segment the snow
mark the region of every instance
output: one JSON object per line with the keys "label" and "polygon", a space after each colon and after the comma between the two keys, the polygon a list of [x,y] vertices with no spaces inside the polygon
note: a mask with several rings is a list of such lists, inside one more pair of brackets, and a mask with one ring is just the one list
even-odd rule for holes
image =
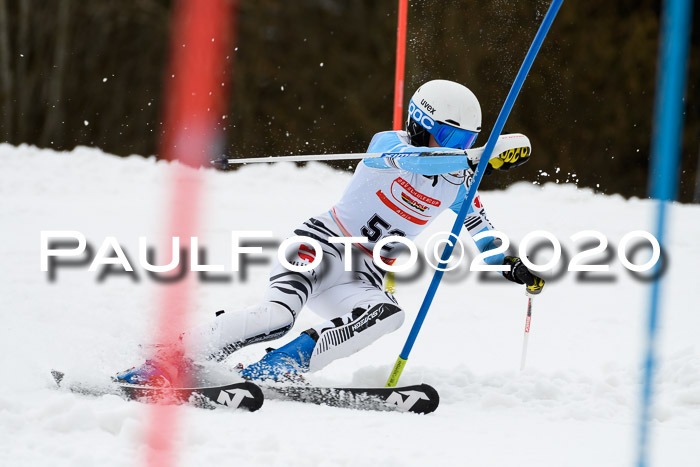
{"label": "snow", "polygon": [[[592,258],[612,265],[605,281],[579,282],[576,273],[566,272],[549,281],[542,295],[535,297],[526,371],[518,373],[526,306],[522,289],[502,280],[484,282],[462,268],[446,275],[402,376],[401,384],[428,382],[440,391],[441,407],[432,415],[361,412],[270,400],[256,414],[178,407],[173,440],[179,465],[350,465],[629,466],[635,458],[640,386],[640,364],[644,345],[649,283],[634,278],[618,261],[615,250],[624,233],[652,229],[653,201],[600,195],[568,184],[536,186],[522,182],[504,191],[481,193],[492,222],[516,244],[531,230],[549,230],[561,241],[567,262],[580,246],[568,237],[582,230],[597,230],[608,236],[610,255]],[[138,266],[138,238],[145,235],[153,245],[164,233],[168,183],[176,164],[139,157],[119,158],[85,147],[64,154],[26,146],[0,145],[0,223],[3,227],[0,248],[0,351],[4,373],[0,393],[0,450],[3,466],[122,466],[144,461],[150,448],[143,442],[153,408],[111,396],[91,398],[55,390],[48,371],[62,368],[71,378],[98,381],[142,360],[155,322],[154,301],[161,287]],[[700,458],[700,313],[700,290],[694,261],[700,258],[700,206],[674,204],[670,209],[663,311],[658,348],[660,363],[657,380],[651,451],[653,465],[688,465]],[[272,230],[280,240],[305,218],[323,212],[339,197],[350,176],[316,163],[301,167],[281,164],[246,167],[232,174],[203,170],[204,191],[199,244],[207,248],[209,263],[229,265],[231,230]],[[383,385],[404,342],[431,278],[427,270],[415,282],[397,281],[397,297],[409,315],[403,328],[372,346],[309,377],[314,383],[338,385]],[[107,236],[115,236],[134,265],[138,281],[126,275],[107,275],[101,283],[87,265],[58,269],[54,283],[39,269],[41,230],[80,230],[96,250]],[[246,282],[234,275],[227,282],[199,282],[191,322],[202,322],[218,309],[234,310],[256,302],[263,294],[268,266],[253,264]],[[239,361],[247,363],[260,357],[268,343],[242,349],[219,369],[225,373]],[[451,228],[453,216],[445,214],[418,241]],[[290,337],[319,321],[309,310],[301,315]],[[650,254],[646,248],[631,259],[642,264]],[[546,250],[538,262],[547,262]]]}

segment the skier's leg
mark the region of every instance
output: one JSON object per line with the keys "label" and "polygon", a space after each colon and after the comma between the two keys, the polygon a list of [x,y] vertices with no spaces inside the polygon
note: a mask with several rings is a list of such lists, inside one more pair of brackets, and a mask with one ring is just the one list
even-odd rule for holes
{"label": "skier's leg", "polygon": [[348,283],[336,285],[310,301],[309,306],[318,313],[318,305],[335,303],[335,310],[346,308],[348,303],[351,311],[305,331],[298,337],[284,346],[269,353],[260,361],[245,368],[241,373],[245,377],[252,379],[277,379],[291,373],[320,370],[333,360],[349,356],[372,343],[382,336],[399,328],[404,320],[404,313],[391,295],[367,282],[355,281]]}
{"label": "skier's leg", "polygon": [[[303,272],[290,270],[278,261],[272,266],[268,286],[262,303],[237,312],[227,313],[219,312],[215,319],[186,334],[183,339],[188,354],[195,361],[206,359],[222,360],[240,348],[255,343],[273,340],[283,336],[291,329],[297,316],[310,297],[320,293],[336,281],[343,272],[343,253],[341,247],[328,243],[328,236],[339,235],[328,229],[323,221],[323,215],[319,218],[311,218],[294,231],[295,235],[304,238],[312,238],[321,245],[323,258],[319,267]],[[286,251],[286,258],[289,264],[302,267],[309,265],[318,254],[309,243],[301,240],[290,245]]]}
{"label": "skier's leg", "polygon": [[[391,293],[384,290],[383,283],[385,272],[379,268],[370,260],[363,258],[352,273],[352,282],[332,287],[309,303],[309,307],[317,314],[329,318],[326,322],[305,331],[315,342],[308,367],[312,371],[320,370],[334,360],[349,356],[374,342],[382,336],[399,328],[404,322],[405,314]],[[351,311],[335,319],[338,309]],[[339,309],[337,304],[342,304]]]}
{"label": "skier's leg", "polygon": [[336,359],[349,356],[369,345],[385,334],[392,332],[399,328],[404,320],[404,311],[395,303],[387,300],[383,297],[381,302],[359,305],[350,312],[304,331],[301,335],[286,345],[268,353],[259,361],[245,368],[239,374],[250,379],[276,379],[291,374],[320,370]]}
{"label": "skier's leg", "polygon": [[221,361],[237,350],[249,344],[275,339],[283,336],[293,327],[294,317],[287,308],[275,303],[261,303],[236,312],[228,313],[218,312],[214,319],[180,335],[180,344],[159,347],[143,365],[129,369],[117,375],[118,380],[134,384],[169,385],[179,374],[190,374],[196,366],[195,363],[202,363],[207,360]]}
{"label": "skier's leg", "polygon": [[294,323],[295,316],[289,308],[277,303],[264,302],[244,309],[228,313],[219,312],[214,319],[183,334],[182,338],[183,346],[186,350],[188,357],[195,361],[212,360],[221,361],[240,348],[251,344],[275,339],[283,336],[291,329]]}
{"label": "skier's leg", "polygon": [[309,371],[315,371],[320,370],[336,359],[347,357],[371,344],[384,335],[394,331],[401,327],[405,318],[405,313],[396,303],[388,300],[379,290],[375,297],[370,297],[362,303],[358,303],[352,311],[338,318],[333,319],[305,331],[315,342],[309,361]]}
{"label": "skier's leg", "polygon": [[[308,220],[293,232],[297,236],[315,239],[321,246],[323,258],[319,267],[303,272],[292,271],[277,261],[272,268],[267,290],[262,303],[236,312],[218,312],[212,320],[181,335],[181,349],[168,349],[164,351],[169,355],[185,351],[186,361],[222,360],[237,350],[247,345],[276,339],[286,334],[292,327],[297,316],[310,297],[320,293],[337,280],[344,270],[342,248],[327,241],[329,237],[341,235],[326,227],[332,222],[329,216],[323,215]],[[182,361],[182,358],[160,358],[156,354],[143,365],[117,375],[120,380],[138,383],[150,383],[155,379],[170,381],[181,369],[169,365],[169,361]],[[307,266],[318,253],[303,239],[287,247],[286,256],[288,262],[296,266]]]}

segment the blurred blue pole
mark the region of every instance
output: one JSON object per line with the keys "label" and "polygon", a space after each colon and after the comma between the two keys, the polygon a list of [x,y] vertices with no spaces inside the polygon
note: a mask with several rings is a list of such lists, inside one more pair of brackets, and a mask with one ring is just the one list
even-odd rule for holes
{"label": "blurred blue pole", "polygon": [[[649,193],[652,198],[658,198],[656,236],[663,250],[667,202],[675,199],[677,190],[683,121],[683,103],[692,11],[692,0],[665,0],[663,5],[657,74],[657,85],[655,101],[654,128],[652,140],[651,162],[649,178]],[[661,311],[662,282],[659,276],[660,260],[654,268],[654,272],[657,277],[652,286],[648,317],[647,347],[644,363],[643,387],[639,426],[638,467],[646,467],[649,463],[649,430],[648,426],[652,407],[652,393],[655,359],[655,346],[658,322]]]}

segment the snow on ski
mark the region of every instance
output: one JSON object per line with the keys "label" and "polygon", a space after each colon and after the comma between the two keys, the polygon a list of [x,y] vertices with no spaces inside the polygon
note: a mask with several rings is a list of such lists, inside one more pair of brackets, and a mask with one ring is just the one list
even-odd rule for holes
{"label": "snow on ski", "polygon": [[[117,382],[113,382],[107,387],[100,387],[84,385],[73,383],[66,386],[71,392],[87,395],[98,396],[112,394],[117,395],[125,399],[149,403],[164,401],[179,404],[186,404],[202,408],[214,408],[218,406],[255,411],[262,407],[264,398],[261,388],[252,382],[247,381],[223,385],[206,386],[191,388],[169,388],[139,385]],[[52,369],[53,377],[59,387],[65,387],[61,384],[65,374]]]}
{"label": "snow on ski", "polygon": [[262,388],[266,398],[273,399],[285,400],[361,410],[410,412],[424,414],[434,412],[439,404],[439,394],[433,387],[425,384],[395,388],[386,387],[366,388],[341,388],[310,386],[288,385],[279,385],[263,385]]}

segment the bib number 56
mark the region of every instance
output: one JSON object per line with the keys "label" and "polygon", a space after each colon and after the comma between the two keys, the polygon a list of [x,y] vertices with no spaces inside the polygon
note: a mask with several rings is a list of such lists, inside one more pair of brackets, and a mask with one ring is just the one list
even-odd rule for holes
{"label": "bib number 56", "polygon": [[[369,241],[375,243],[381,238],[387,236],[400,236],[405,237],[405,233],[398,229],[391,229],[391,225],[385,220],[381,218],[378,214],[374,214],[369,220],[366,225],[361,228],[360,231],[363,236],[367,237]],[[388,244],[381,249],[384,250],[391,250],[393,247]]]}

